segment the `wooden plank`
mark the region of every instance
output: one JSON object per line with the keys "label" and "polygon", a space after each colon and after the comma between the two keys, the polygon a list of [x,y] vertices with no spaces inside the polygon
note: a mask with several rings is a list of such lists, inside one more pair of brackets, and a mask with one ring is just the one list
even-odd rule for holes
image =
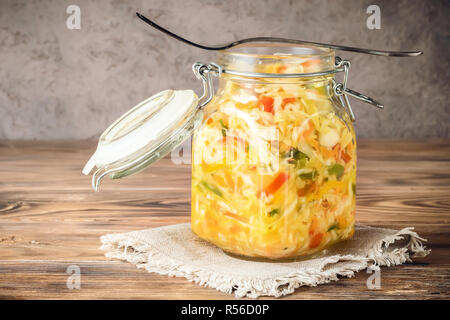
{"label": "wooden plank", "polygon": [[[99,248],[99,238],[102,234],[142,229],[189,221],[190,205],[190,166],[176,165],[166,158],[140,174],[118,181],[105,180],[100,193],[91,191],[89,179],[81,174],[81,168],[95,147],[92,142],[73,142],[0,142],[0,298],[28,299],[41,298],[86,299],[98,298],[205,299],[232,299],[233,297],[208,288],[200,287],[182,278],[171,278],[148,273],[127,263],[106,260]],[[357,217],[358,223],[394,228],[414,226],[419,233],[428,239],[432,254],[418,263],[392,268],[382,268],[381,290],[369,290],[365,284],[369,274],[362,272],[352,278],[314,288],[302,288],[284,299],[382,299],[386,298],[417,299],[448,299],[450,295],[450,140],[437,140],[413,142],[403,141],[360,141],[358,148]],[[66,268],[72,264],[81,266],[81,290],[68,290]]]}

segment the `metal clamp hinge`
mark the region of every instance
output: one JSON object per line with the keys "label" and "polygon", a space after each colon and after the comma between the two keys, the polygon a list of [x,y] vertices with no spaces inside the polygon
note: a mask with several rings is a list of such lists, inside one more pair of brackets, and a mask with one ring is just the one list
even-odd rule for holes
{"label": "metal clamp hinge", "polygon": [[334,92],[339,98],[341,102],[346,109],[352,121],[356,120],[355,116],[348,98],[349,95],[359,100],[363,101],[381,109],[385,107],[382,104],[367,96],[353,90],[347,88],[348,75],[351,64],[348,60],[344,60],[339,57],[335,57],[335,70],[344,72],[344,78],[342,83],[336,82],[333,78],[333,88]]}
{"label": "metal clamp hinge", "polygon": [[203,93],[199,100],[199,105],[200,109],[202,108],[211,101],[214,95],[214,89],[213,84],[212,75],[220,77],[222,71],[222,67],[215,63],[211,62],[208,64],[204,64],[199,62],[193,63],[192,69],[194,73],[197,78],[202,80],[203,86]]}

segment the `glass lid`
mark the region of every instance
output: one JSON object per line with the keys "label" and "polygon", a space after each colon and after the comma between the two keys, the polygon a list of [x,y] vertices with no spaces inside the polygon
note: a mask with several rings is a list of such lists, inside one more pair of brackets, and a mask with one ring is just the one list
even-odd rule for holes
{"label": "glass lid", "polygon": [[166,90],[154,95],[140,103],[123,115],[106,129],[100,137],[96,151],[88,161],[83,169],[83,174],[88,175],[94,167],[98,167],[92,178],[92,183],[94,190],[98,191],[100,181],[106,174],[114,179],[121,178],[140,171],[168,154],[190,136],[202,120],[202,112],[198,107],[198,96],[191,90]]}

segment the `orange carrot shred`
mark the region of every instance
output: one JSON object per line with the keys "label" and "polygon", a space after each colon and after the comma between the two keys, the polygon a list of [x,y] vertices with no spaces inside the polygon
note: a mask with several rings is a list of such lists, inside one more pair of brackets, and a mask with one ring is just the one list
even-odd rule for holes
{"label": "orange carrot shred", "polygon": [[288,180],[289,176],[287,173],[283,172],[280,172],[276,177],[265,189],[259,192],[259,197],[260,197],[264,194],[267,196],[271,194],[273,194]]}
{"label": "orange carrot shred", "polygon": [[322,241],[324,234],[322,233],[316,233],[311,239],[309,247],[310,249],[318,247]]}
{"label": "orange carrot shred", "polygon": [[271,97],[265,96],[261,96],[259,100],[259,102],[263,105],[263,109],[266,113],[267,112],[273,113],[274,101],[275,100]]}

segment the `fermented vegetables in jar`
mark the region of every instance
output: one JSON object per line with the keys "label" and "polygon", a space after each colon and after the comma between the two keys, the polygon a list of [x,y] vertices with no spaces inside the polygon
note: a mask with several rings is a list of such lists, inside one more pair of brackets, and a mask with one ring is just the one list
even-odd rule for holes
{"label": "fermented vegetables in jar", "polygon": [[335,59],[333,49],[306,47],[295,48],[267,46],[223,51],[218,54],[218,65],[231,72],[222,73],[219,79],[219,87],[212,101],[205,106],[202,125],[194,132],[192,144],[192,187],[191,226],[194,233],[230,253],[239,255],[272,259],[290,258],[315,253],[337,242],[350,238],[354,233],[356,174],[356,143],[354,130],[348,114],[333,90],[333,74],[320,73],[334,68]]}

